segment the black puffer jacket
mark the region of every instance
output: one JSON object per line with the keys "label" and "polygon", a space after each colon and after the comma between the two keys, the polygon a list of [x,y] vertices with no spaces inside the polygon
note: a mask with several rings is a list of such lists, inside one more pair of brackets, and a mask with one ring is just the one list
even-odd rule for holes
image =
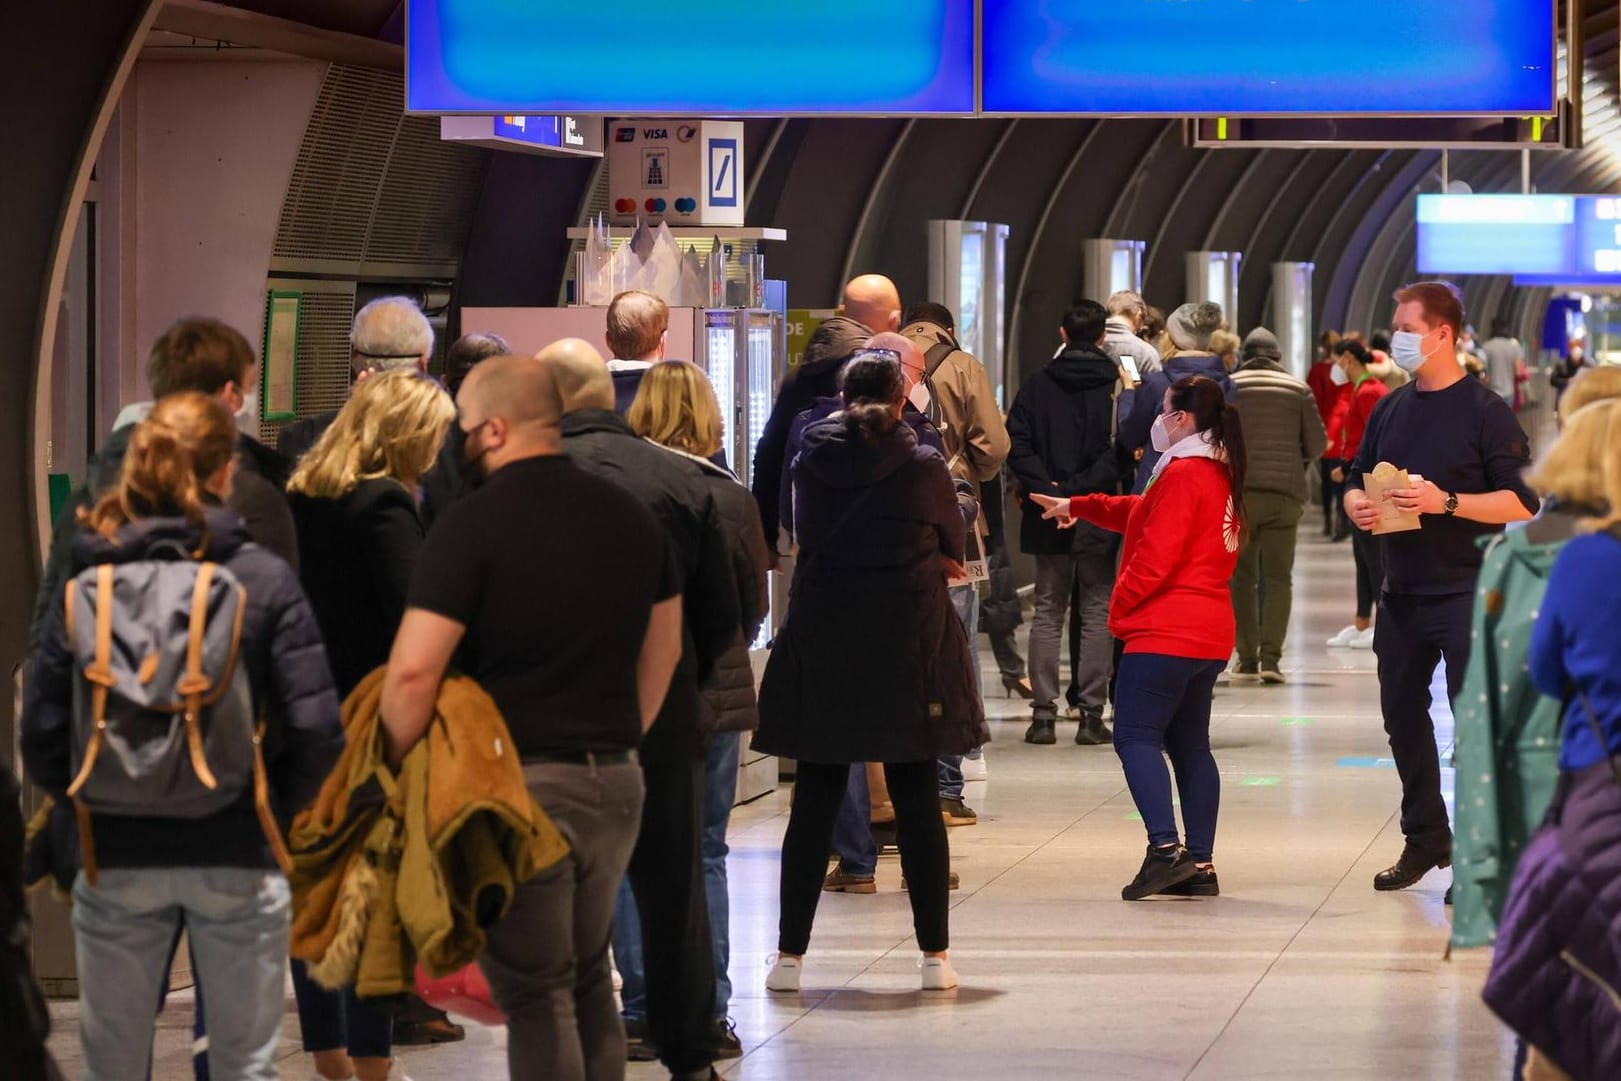
{"label": "black puffer jacket", "polygon": [[[291,472],[289,462],[273,450],[245,434],[239,436],[236,458],[237,468],[228,505],[244,522],[248,538],[297,568],[299,553],[295,527],[284,489]],[[54,523],[51,544],[30,628],[30,649],[37,648],[48,609],[61,601],[74,541],[79,532],[77,514],[80,508],[91,506],[119,481],[135,425],[114,430],[88,462],[85,480]]]}
{"label": "black puffer jacket", "polygon": [[708,733],[754,731],[759,723],[755,683],[749,650],[768,614],[767,575],[770,563],[754,499],[731,472],[712,462],[672,450],[677,455],[699,466],[713,498],[727,540],[730,562],[738,591],[742,624],[731,647],[720,657],[709,679],[701,687],[703,702],[702,723]]}
{"label": "black puffer jacket", "polygon": [[[247,590],[238,663],[245,663],[255,708],[266,724],[265,757],[274,810],[284,823],[313,800],[344,746],[339,707],[317,622],[295,575],[286,562],[250,541],[240,519],[227,510],[210,510],[205,558],[227,568]],[[97,857],[103,868],[213,866],[275,868],[248,789],[239,803],[205,819],[97,816],[93,820]],[[71,730],[76,673],[60,603],[50,607],[43,636],[27,681],[21,729],[23,756],[29,778],[61,802],[71,779]],[[158,557],[155,552],[195,549],[204,538],[196,524],[181,518],[149,518],[128,525],[111,541],[87,530],[77,534],[70,574],[100,563],[120,563]]]}
{"label": "black puffer jacket", "polygon": [[963,517],[944,459],[932,448],[920,448],[910,427],[900,423],[875,444],[868,444],[837,416],[809,427],[794,470],[796,528],[801,547],[789,612],[768,663],[760,694],[761,725],[752,745],[759,751],[817,763],[916,762],[964,752],[989,740],[964,630],[949,601],[941,556],[960,562],[964,553]]}
{"label": "black puffer jacket", "polygon": [[802,361],[784,380],[755,452],[752,486],[768,547],[777,551],[780,527],[779,504],[783,472],[791,463],[785,458],[790,431],[796,416],[814,405],[818,399],[838,395],[837,374],[844,364],[874,333],[862,324],[843,316],[836,316],[820,324],[807,346]]}
{"label": "black puffer jacket", "polygon": [[1008,467],[1018,482],[1023,518],[1019,549],[1027,555],[1058,555],[1070,553],[1081,538],[1095,539],[1100,550],[1112,547],[1104,532],[1082,522],[1069,532],[1042,518],[1042,509],[1027,496],[1032,493],[1060,496],[1117,493],[1120,477],[1111,437],[1112,417],[1120,369],[1111,357],[1095,347],[1070,347],[1024,383],[1015,399],[1007,421],[1011,444]]}

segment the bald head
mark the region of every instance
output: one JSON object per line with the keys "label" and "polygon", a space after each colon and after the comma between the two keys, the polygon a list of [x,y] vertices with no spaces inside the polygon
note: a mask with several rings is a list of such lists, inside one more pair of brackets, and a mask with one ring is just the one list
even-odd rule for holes
{"label": "bald head", "polygon": [[899,330],[901,323],[901,303],[897,288],[891,280],[882,275],[868,274],[855,278],[845,286],[840,308],[841,313],[876,332]]}
{"label": "bald head", "polygon": [[926,372],[926,360],[924,354],[912,340],[897,332],[886,332],[875,335],[867,340],[863,348],[871,350],[887,350],[897,353],[905,380],[907,393],[911,391],[912,387],[921,380]]}
{"label": "bald head", "polygon": [[557,428],[562,412],[561,396],[552,373],[531,358],[509,355],[488,358],[474,367],[461,386],[457,399],[465,419],[477,424],[498,417],[514,429],[529,426]]}
{"label": "bald head", "polygon": [[553,343],[541,351],[535,358],[551,375],[558,389],[564,414],[585,410],[614,410],[615,394],[611,376],[602,357],[587,341],[569,337]]}

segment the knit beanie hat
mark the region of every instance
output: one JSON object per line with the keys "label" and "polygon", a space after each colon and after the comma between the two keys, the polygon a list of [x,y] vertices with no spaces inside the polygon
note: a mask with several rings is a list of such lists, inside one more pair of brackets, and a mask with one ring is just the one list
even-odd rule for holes
{"label": "knit beanie hat", "polygon": [[1263,358],[1279,363],[1282,358],[1281,347],[1274,334],[1262,326],[1250,332],[1243,342],[1241,354],[1241,362],[1247,363],[1254,360]]}
{"label": "knit beanie hat", "polygon": [[1208,302],[1187,303],[1177,308],[1167,319],[1167,330],[1172,342],[1178,349],[1190,351],[1208,351],[1210,335],[1220,328],[1223,321],[1223,314],[1219,305]]}

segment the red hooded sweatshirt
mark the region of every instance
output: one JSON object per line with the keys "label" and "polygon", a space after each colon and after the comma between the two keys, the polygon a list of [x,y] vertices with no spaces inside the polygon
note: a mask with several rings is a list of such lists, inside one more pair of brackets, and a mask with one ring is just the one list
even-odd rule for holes
{"label": "red hooded sweatshirt", "polygon": [[1141,496],[1084,495],[1071,498],[1071,515],[1125,535],[1121,567],[1111,598],[1109,630],[1124,642],[1126,653],[1147,653],[1202,660],[1228,660],[1235,645],[1235,631],[1230,585],[1241,540],[1229,472],[1224,462],[1206,458],[1180,458],[1171,462]]}

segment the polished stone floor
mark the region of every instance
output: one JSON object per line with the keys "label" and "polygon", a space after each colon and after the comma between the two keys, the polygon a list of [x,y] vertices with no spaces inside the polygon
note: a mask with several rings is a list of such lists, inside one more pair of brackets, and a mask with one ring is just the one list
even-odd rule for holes
{"label": "polished stone floor", "polygon": [[[1023,745],[1026,705],[994,696],[988,781],[968,786],[980,824],[951,831],[954,864],[963,881],[952,911],[953,958],[964,984],[954,995],[921,995],[898,860],[883,860],[876,896],[824,895],[800,995],[768,995],[762,984],[775,937],[778,849],[788,810],[787,788],[736,811],[731,833],[733,1015],[747,1055],[721,1067],[728,1079],[991,1078],[1185,1079],[1348,1078],[1494,1079],[1508,1077],[1512,1045],[1478,999],[1488,958],[1480,952],[1446,958],[1445,871],[1400,894],[1375,894],[1370,880],[1399,853],[1398,784],[1381,728],[1371,653],[1326,649],[1322,642],[1346,622],[1353,602],[1350,547],[1302,536],[1284,687],[1222,687],[1214,704],[1213,739],[1225,786],[1217,857],[1223,897],[1124,904],[1118,894],[1140,861],[1145,838],[1111,749],[1075,747],[1064,725],[1056,748]],[[465,1044],[402,1052],[403,1065],[416,1081],[504,1077],[502,1031],[472,1028]],[[160,1019],[157,1078],[187,1078],[190,1006],[182,993]],[[284,1074],[308,1078],[289,1001]],[[57,1045],[71,1071],[76,1057],[71,1004],[60,1004]],[[665,1076],[655,1065],[631,1066],[631,1081]],[[1450,718],[1437,708],[1439,739],[1450,743]]]}

